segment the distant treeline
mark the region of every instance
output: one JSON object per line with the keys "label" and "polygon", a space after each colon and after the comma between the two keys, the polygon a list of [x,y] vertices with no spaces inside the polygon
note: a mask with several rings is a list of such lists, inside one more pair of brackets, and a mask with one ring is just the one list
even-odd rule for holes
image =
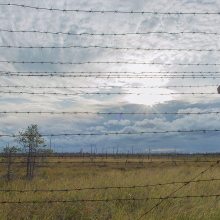
{"label": "distant treeline", "polygon": [[[107,153],[109,152],[103,153],[94,153],[84,152],[86,153],[78,152],[67,152],[63,153],[50,151],[46,151],[42,152],[39,152],[34,156],[39,157],[83,157],[91,157],[95,156],[100,157],[105,157],[106,155],[109,157],[113,157],[117,156],[122,157],[128,157],[126,156],[133,157],[148,157],[149,155],[152,157],[202,157],[200,156],[209,157],[207,156],[214,157],[218,157],[220,156],[220,152],[212,153],[167,153],[122,153]],[[26,153],[24,152],[18,152],[12,156],[18,157],[22,157],[26,156]],[[4,152],[0,152],[0,157],[2,157],[5,155]]]}

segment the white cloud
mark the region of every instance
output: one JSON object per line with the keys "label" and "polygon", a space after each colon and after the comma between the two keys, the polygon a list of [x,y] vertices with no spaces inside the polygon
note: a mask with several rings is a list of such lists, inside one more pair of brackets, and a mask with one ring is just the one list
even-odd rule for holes
{"label": "white cloud", "polygon": [[116,125],[123,126],[127,126],[131,124],[132,123],[128,120],[110,120],[104,123],[106,126],[110,125],[115,126],[113,125],[118,126]]}

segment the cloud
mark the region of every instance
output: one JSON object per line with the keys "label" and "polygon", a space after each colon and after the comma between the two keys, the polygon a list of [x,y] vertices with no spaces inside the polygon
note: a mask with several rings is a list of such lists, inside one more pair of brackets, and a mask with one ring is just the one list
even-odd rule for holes
{"label": "cloud", "polygon": [[[201,96],[183,95],[153,96],[149,93],[192,92],[216,92],[216,87],[157,89],[129,89],[122,86],[133,86],[200,85],[216,85],[220,83],[218,79],[205,78],[195,79],[190,78],[150,79],[118,79],[35,77],[14,77],[0,76],[0,85],[53,86],[80,86],[97,87],[109,85],[122,87],[117,89],[110,88],[69,89],[31,89],[32,92],[61,92],[65,93],[84,92],[119,92],[144,93],[140,95],[81,95],[70,97],[59,96],[9,95],[0,95],[0,111],[83,111],[124,112],[163,112],[176,111],[180,112],[213,111],[218,111],[220,103],[218,96]],[[214,16],[140,15],[136,15],[69,13],[50,12],[10,7],[0,7],[1,23],[0,28],[18,30],[34,30],[58,32],[59,31],[77,33],[87,32],[96,33],[114,33],[160,31],[174,32],[191,31],[217,32],[220,28],[218,17]],[[32,123],[38,123],[42,132],[60,133],[65,132],[95,132],[159,130],[204,129],[220,128],[218,115],[155,116],[139,115],[119,115],[102,116],[88,115],[67,116],[55,115],[0,115],[1,124],[0,133],[14,133]],[[218,36],[212,35],[170,35],[154,34],[139,36],[78,36],[12,33],[1,32],[0,39],[0,45],[34,46],[102,45],[119,47],[176,48],[216,49],[220,47]],[[0,60],[55,61],[73,62],[94,61],[126,61],[149,62],[182,63],[218,63],[220,56],[218,52],[142,51],[128,51],[100,49],[7,49],[0,48]],[[212,134],[175,135],[113,136],[63,138],[63,139],[54,138],[54,143],[58,146],[64,145],[67,150],[77,150],[82,147],[87,148],[92,142],[101,148],[105,145],[119,146],[125,152],[134,144],[138,150],[144,150],[148,144],[157,149],[170,149],[174,146],[187,151],[213,151],[218,150],[219,135]],[[138,1],[130,0],[125,3],[121,1],[109,1],[104,2],[100,0],[89,1],[56,1],[38,2],[31,0],[23,0],[24,4],[49,7],[66,8],[153,11],[220,11],[220,3],[216,0],[191,0],[177,1],[159,0],[148,2],[142,0]],[[107,64],[99,65],[76,65],[4,64],[0,63],[0,71],[77,71],[106,72],[119,71],[126,72],[159,71],[182,72],[202,71],[207,76],[211,76],[207,72],[220,71],[219,66],[190,66],[132,65],[111,65]],[[10,140],[1,138],[1,146]],[[13,89],[13,91],[30,91],[30,89]],[[8,88],[1,88],[0,91],[8,91]],[[21,3],[17,0],[13,2]]]}
{"label": "cloud", "polygon": [[108,125],[113,126],[119,126],[117,125],[122,126],[126,126],[130,125],[131,122],[128,120],[110,120],[104,123],[107,127]]}

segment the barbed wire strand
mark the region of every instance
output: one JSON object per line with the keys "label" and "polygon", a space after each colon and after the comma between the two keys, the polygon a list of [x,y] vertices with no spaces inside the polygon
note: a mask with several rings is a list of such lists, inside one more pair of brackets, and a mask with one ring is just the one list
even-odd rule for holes
{"label": "barbed wire strand", "polygon": [[[56,161],[44,161],[41,163],[74,163],[78,164],[87,163],[91,164],[100,163],[106,163],[106,164],[110,163],[121,164],[119,163],[136,164],[142,164],[147,163],[145,164],[162,163],[175,163],[179,162],[188,163],[212,163],[217,161],[215,160],[211,160],[197,159],[191,160],[193,159],[179,159],[175,160],[172,158],[168,160],[164,160],[160,161],[156,160],[144,161],[142,157],[138,158],[140,160],[135,161],[129,160],[128,157],[129,153],[128,155],[124,153],[123,155],[127,156],[126,159],[127,160],[116,160],[116,159],[112,161],[104,160],[105,156],[106,158],[106,153],[102,153],[101,155],[103,156],[99,157],[100,156],[96,154],[96,159],[97,157],[102,160],[92,160],[91,162],[91,157],[92,158],[94,159],[94,155],[90,155],[87,151],[84,156],[81,156],[81,157],[90,159],[90,160],[72,161],[62,161],[64,160]],[[74,159],[74,156],[69,156],[62,153],[61,155],[45,155],[39,154],[32,156],[36,158],[41,158],[41,159],[45,158],[49,158],[68,159]],[[23,155],[13,155],[10,157],[16,158],[20,158],[24,159],[26,157]],[[25,163],[25,161],[24,161],[16,161],[14,162]],[[6,161],[0,161],[0,163],[6,163]],[[0,154],[3,156],[4,158],[4,154]],[[107,154],[112,155],[111,153],[109,154],[109,153]],[[114,154],[113,154],[114,156],[116,155]]]}
{"label": "barbed wire strand", "polygon": [[216,92],[178,92],[160,93],[145,93],[139,92],[141,93],[127,92],[83,92],[69,93],[51,92],[35,92],[17,91],[0,91],[0,94],[9,94],[9,95],[13,94],[17,94],[24,95],[24,94],[31,95],[54,95],[69,96],[88,95],[127,95],[138,95],[136,96],[143,95],[148,95],[152,96],[157,95],[161,96],[178,95],[193,95],[191,96],[200,95],[220,95]]}
{"label": "barbed wire strand", "polygon": [[64,189],[20,189],[22,190],[16,189],[0,189],[0,192],[5,193],[15,192],[16,193],[20,193],[35,192],[33,193],[42,192],[48,192],[52,193],[57,192],[70,192],[75,191],[94,190],[99,190],[118,189],[132,189],[141,188],[158,187],[158,186],[160,187],[168,185],[173,185],[187,183],[192,183],[209,182],[220,181],[220,179],[218,178],[213,178],[211,179],[206,179],[187,181],[176,181],[163,183],[149,184],[142,185],[124,186],[110,186],[92,187],[88,187],[82,188],[78,187],[69,189],[68,188]]}
{"label": "barbed wire strand", "polygon": [[220,64],[220,63],[172,63],[154,62],[146,62],[128,61],[94,61],[76,62],[72,62],[54,61],[25,61],[7,60],[0,60],[0,63],[4,63],[21,64],[40,64],[45,65],[43,64],[60,65],[76,65],[95,64],[120,64],[139,65],[157,65],[170,66],[174,65],[181,66],[219,66]]}
{"label": "barbed wire strand", "polygon": [[10,201],[4,200],[6,201],[0,201],[0,204],[31,204],[50,203],[48,204],[55,203],[67,203],[86,202],[109,202],[120,201],[120,202],[127,201],[136,201],[155,200],[161,200],[176,199],[195,198],[202,198],[202,199],[215,197],[220,197],[220,194],[213,194],[207,195],[204,194],[200,195],[193,195],[175,196],[159,197],[155,197],[137,198],[117,198],[99,199],[81,199],[63,200],[34,200],[36,201],[30,200],[21,201],[23,200],[14,201]]}
{"label": "barbed wire strand", "polygon": [[211,75],[212,76],[204,75],[131,75],[127,76],[123,75],[83,75],[62,74],[20,74],[12,73],[14,74],[9,73],[5,72],[7,73],[1,73],[0,76],[13,77],[52,77],[71,78],[91,78],[110,79],[120,78],[125,79],[166,79],[170,78],[185,79],[201,79],[199,78],[208,79],[219,79],[220,77],[220,75],[215,75],[217,76]]}
{"label": "barbed wire strand", "polygon": [[193,112],[152,112],[100,112],[82,111],[63,111],[59,112],[55,111],[0,111],[0,114],[49,114],[56,115],[54,114],[63,115],[76,115],[80,114],[102,115],[203,115],[216,114],[220,114],[220,111],[211,111]]}
{"label": "barbed wire strand", "polygon": [[134,47],[118,47],[110,46],[92,45],[85,46],[81,45],[77,45],[61,46],[25,46],[7,45],[0,45],[0,48],[15,49],[75,49],[102,49],[121,50],[125,50],[130,51],[128,50],[141,51],[175,51],[179,52],[183,51],[188,52],[219,52],[220,50],[220,49],[215,49],[213,48],[209,49],[205,49],[187,48],[152,48]]}
{"label": "barbed wire strand", "polygon": [[100,74],[137,74],[137,75],[142,74],[175,74],[173,75],[180,74],[201,74],[199,75],[206,74],[215,74],[220,73],[220,71],[181,71],[142,71],[138,72],[132,71],[12,71],[0,70],[0,73],[23,73],[28,74],[26,73],[37,74],[43,73],[48,74],[77,74],[97,74],[101,75]]}
{"label": "barbed wire strand", "polygon": [[[134,135],[153,134],[160,134],[179,133],[199,133],[216,132],[220,132],[220,129],[192,129],[190,130],[173,130],[155,131],[148,131],[130,132],[112,132],[94,133],[63,133],[45,134],[41,134],[42,137],[52,137],[69,136],[98,136],[119,135]],[[16,137],[20,137],[20,135],[18,134],[0,134],[0,137],[10,137],[14,138]],[[29,135],[30,137],[33,135]]]}
{"label": "barbed wire strand", "polygon": [[[152,161],[131,161],[127,160],[123,161],[110,161],[112,162],[104,161],[66,161],[60,160],[62,161],[45,161],[35,162],[36,165],[45,164],[74,164],[87,165],[85,164],[92,165],[101,165],[112,164],[118,165],[122,164],[133,165],[141,165],[146,164],[150,165],[155,164],[174,163],[176,164],[179,163],[212,163],[215,161],[211,160],[187,160],[176,160]],[[24,161],[15,161],[12,163],[17,164],[25,164],[28,162]],[[7,164],[7,161],[0,161],[0,164]],[[38,156],[34,156],[34,158],[42,158],[42,159],[46,157]],[[50,157],[53,158],[55,157]],[[49,156],[48,158],[50,158]]]}
{"label": "barbed wire strand", "polygon": [[17,33],[27,33],[42,34],[61,35],[80,36],[86,35],[87,36],[120,36],[139,35],[147,35],[156,34],[175,35],[182,35],[186,34],[199,35],[220,35],[220,33],[216,32],[197,31],[185,31],[175,32],[161,31],[157,31],[139,32],[133,32],[115,33],[94,33],[84,32],[80,33],[66,32],[57,31],[57,32],[48,31],[34,30],[19,30],[5,29],[1,29],[0,27],[0,32]]}
{"label": "barbed wire strand", "polygon": [[122,89],[126,88],[130,89],[134,89],[151,88],[199,88],[212,87],[216,88],[220,85],[218,84],[212,84],[194,85],[176,85],[158,86],[129,86],[124,85],[120,86],[112,85],[108,85],[90,86],[35,86],[29,85],[31,86],[21,85],[1,85],[0,83],[0,88],[19,88],[38,89],[96,89],[109,88],[118,89],[116,88]]}
{"label": "barbed wire strand", "polygon": [[14,3],[8,2],[10,3],[0,3],[0,6],[13,7],[18,7],[30,9],[35,9],[39,11],[41,10],[46,11],[54,12],[58,12],[69,13],[67,12],[76,13],[88,13],[93,14],[91,13],[108,14],[123,14],[142,15],[147,14],[160,15],[220,15],[220,12],[216,11],[196,12],[197,11],[191,12],[170,12],[150,11],[146,11],[122,10],[107,10],[87,9],[67,9],[48,7],[37,7],[39,6],[20,4]]}

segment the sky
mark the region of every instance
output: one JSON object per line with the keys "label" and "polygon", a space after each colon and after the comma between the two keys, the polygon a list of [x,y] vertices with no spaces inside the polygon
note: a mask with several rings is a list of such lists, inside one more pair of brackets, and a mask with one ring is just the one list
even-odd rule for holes
{"label": "sky", "polygon": [[[216,65],[175,65],[179,64],[214,64],[219,63],[220,56],[218,51],[203,51],[129,50],[97,48],[62,48],[58,49],[8,48],[0,47],[0,61],[69,62],[77,63],[84,62],[107,62],[170,63],[166,65],[111,63],[90,63],[77,65],[10,63],[0,62],[0,111],[54,111],[58,112],[69,111],[100,112],[155,112],[159,113],[168,112],[203,112],[220,110],[220,95],[216,94],[220,81],[218,73],[220,66]],[[130,48],[173,49],[212,49],[216,50],[220,49],[219,35],[210,34],[180,34],[183,32],[193,32],[220,33],[220,15],[178,15],[156,14],[82,13],[39,10],[20,7],[0,5],[0,42],[0,46],[49,47],[88,46],[95,46]],[[41,134],[78,133],[115,133],[148,131],[152,132],[172,130],[199,130],[220,129],[220,118],[219,114],[183,115],[125,115],[121,114],[107,115],[97,115],[81,114],[77,115],[11,114],[0,114],[0,135],[11,134],[16,134],[31,124],[38,124]],[[100,152],[113,152],[117,147],[119,152],[148,152],[149,148],[154,152],[178,152],[182,153],[205,152],[219,152],[220,132],[183,133],[127,135],[51,137],[52,147],[57,151],[74,152],[82,150],[88,152],[92,148]],[[146,1],[142,0],[112,1],[93,0],[89,1],[65,0],[36,1],[28,0],[17,1],[13,0],[9,2],[39,7],[69,9],[174,12],[220,12],[220,2],[216,0],[164,0]],[[91,72],[104,76],[108,75],[111,77],[73,77],[7,76],[4,72],[45,72]],[[14,33],[1,30],[55,32],[86,33],[119,33],[174,32],[179,34],[152,34],[112,36],[78,35],[34,33]],[[174,72],[180,74],[196,75],[200,72],[210,78],[173,78],[171,73],[157,73],[160,72]],[[10,92],[59,93],[82,93],[69,96],[48,94],[22,94],[6,93]],[[16,143],[13,138],[0,137],[0,147],[3,148],[8,143],[12,145]],[[151,76],[162,75],[162,78],[141,78],[137,76],[147,75]],[[122,78],[114,78],[110,76],[120,74],[111,72],[121,72]],[[79,87],[77,88],[35,88],[37,87]],[[173,93],[216,93],[212,94],[171,94]],[[26,86],[26,88],[8,88],[3,86]],[[124,93],[122,94],[95,94],[93,93]],[[10,1],[0,0],[0,4]],[[82,75],[87,73],[75,73],[75,75]],[[130,74],[132,78],[125,78]],[[49,137],[45,140],[49,144]],[[185,86],[196,86],[191,88]]]}

